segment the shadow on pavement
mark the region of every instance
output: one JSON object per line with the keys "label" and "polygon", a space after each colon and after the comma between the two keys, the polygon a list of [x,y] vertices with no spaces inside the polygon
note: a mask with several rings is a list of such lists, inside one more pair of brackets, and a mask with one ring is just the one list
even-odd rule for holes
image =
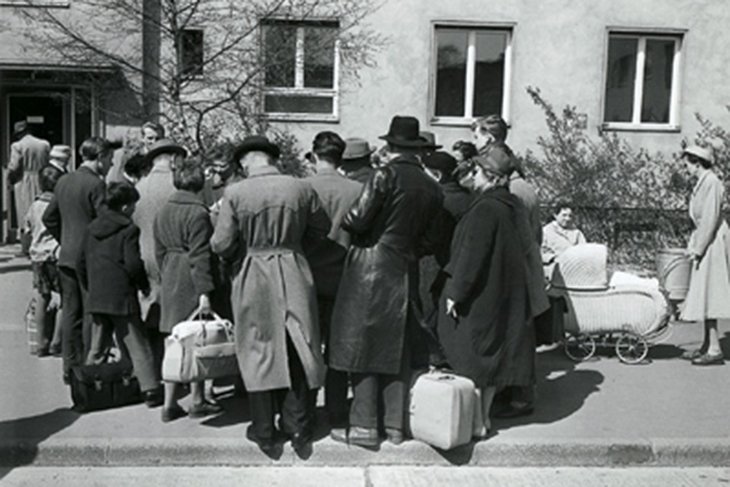
{"label": "shadow on pavement", "polygon": [[[81,415],[67,408],[59,408],[52,411],[39,415],[0,422],[0,466],[7,467],[15,467],[32,464],[37,456],[39,444],[53,435],[63,430],[75,422]],[[0,479],[10,471],[3,469],[0,473]]]}
{"label": "shadow on pavement", "polygon": [[604,380],[603,374],[594,370],[576,370],[576,363],[562,355],[562,350],[558,349],[552,352],[541,354],[537,356],[537,378],[535,408],[534,413],[528,416],[506,419],[492,419],[497,431],[528,424],[547,424],[559,421],[570,416],[581,408],[588,397],[599,389]]}
{"label": "shadow on pavement", "polygon": [[26,271],[31,270],[31,264],[29,260],[28,262],[8,265],[0,267],[0,274],[4,274],[22,271]]}

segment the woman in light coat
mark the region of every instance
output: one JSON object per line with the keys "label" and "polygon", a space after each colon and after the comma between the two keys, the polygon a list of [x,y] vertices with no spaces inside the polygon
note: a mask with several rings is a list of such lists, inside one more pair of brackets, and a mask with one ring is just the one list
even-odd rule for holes
{"label": "woman in light coat", "polygon": [[691,359],[693,365],[719,365],[725,363],[718,336],[717,319],[730,319],[730,229],[722,216],[722,206],[724,199],[724,184],[712,170],[712,152],[708,149],[696,146],[686,148],[683,154],[688,171],[698,179],[692,194],[689,207],[690,216],[695,226],[687,248],[687,253],[692,262],[692,267],[689,290],[682,309],[681,318],[686,321],[704,321],[704,337],[702,345],[699,349],[686,353],[685,358]]}

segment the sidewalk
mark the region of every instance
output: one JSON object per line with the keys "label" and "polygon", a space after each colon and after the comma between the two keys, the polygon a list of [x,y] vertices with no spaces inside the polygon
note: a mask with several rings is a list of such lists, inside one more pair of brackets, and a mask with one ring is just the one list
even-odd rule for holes
{"label": "sidewalk", "polygon": [[[0,465],[128,466],[157,465],[305,466],[430,465],[530,466],[730,466],[730,388],[727,383],[730,366],[696,368],[680,358],[683,349],[696,346],[702,332],[698,325],[677,323],[666,343],[656,345],[650,352],[651,363],[632,366],[621,364],[616,357],[600,352],[596,360],[575,365],[559,350],[538,355],[538,400],[535,414],[526,418],[494,421],[495,435],[488,440],[444,453],[414,440],[397,447],[386,443],[376,452],[332,442],[323,428],[309,455],[297,456],[287,444],[278,459],[268,458],[243,437],[249,420],[245,399],[226,395],[221,400],[227,412],[201,421],[184,418],[168,424],[160,423],[160,409],[149,410],[142,405],[80,415],[68,410],[71,405],[69,391],[61,382],[61,359],[29,356],[22,317],[30,295],[31,277],[28,262],[11,256],[16,252],[0,246],[0,438]],[[725,353],[730,357],[730,323],[720,323]]]}

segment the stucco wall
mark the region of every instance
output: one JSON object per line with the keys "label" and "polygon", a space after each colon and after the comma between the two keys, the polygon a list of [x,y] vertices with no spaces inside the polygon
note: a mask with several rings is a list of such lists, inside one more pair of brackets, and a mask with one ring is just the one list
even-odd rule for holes
{"label": "stucco wall", "polygon": [[361,87],[349,85],[342,86],[340,124],[276,124],[294,131],[306,145],[318,130],[335,130],[346,136],[363,136],[374,142],[384,133],[393,114],[412,114],[419,118],[426,129],[434,131],[439,141],[449,147],[453,141],[470,136],[468,128],[432,126],[429,121],[429,78],[432,74],[433,21],[494,22],[513,23],[513,74],[510,89],[512,102],[510,143],[519,151],[535,147],[536,137],[547,132],[541,112],[532,102],[524,88],[529,85],[539,87],[547,100],[558,108],[570,103],[586,114],[590,133],[597,134],[602,111],[608,26],[662,29],[685,29],[682,56],[682,82],[680,98],[680,133],[620,133],[636,145],[667,152],[676,151],[682,137],[692,138],[698,127],[693,114],[698,111],[719,123],[730,126],[730,116],[725,107],[730,101],[728,82],[730,71],[730,51],[726,48],[729,39],[730,12],[724,0],[536,0],[510,0],[498,2],[475,0],[400,0],[388,2],[370,18],[371,24],[390,37],[389,46],[377,55],[378,68],[361,71]]}

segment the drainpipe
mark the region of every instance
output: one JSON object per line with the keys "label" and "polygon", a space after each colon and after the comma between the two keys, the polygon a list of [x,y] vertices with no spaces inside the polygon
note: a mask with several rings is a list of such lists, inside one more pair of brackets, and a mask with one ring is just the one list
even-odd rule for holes
{"label": "drainpipe", "polygon": [[157,121],[159,117],[160,105],[160,78],[161,34],[160,24],[161,18],[161,0],[143,0],[142,47],[143,51],[142,66],[144,72],[142,82],[142,99],[144,114],[147,120]]}

